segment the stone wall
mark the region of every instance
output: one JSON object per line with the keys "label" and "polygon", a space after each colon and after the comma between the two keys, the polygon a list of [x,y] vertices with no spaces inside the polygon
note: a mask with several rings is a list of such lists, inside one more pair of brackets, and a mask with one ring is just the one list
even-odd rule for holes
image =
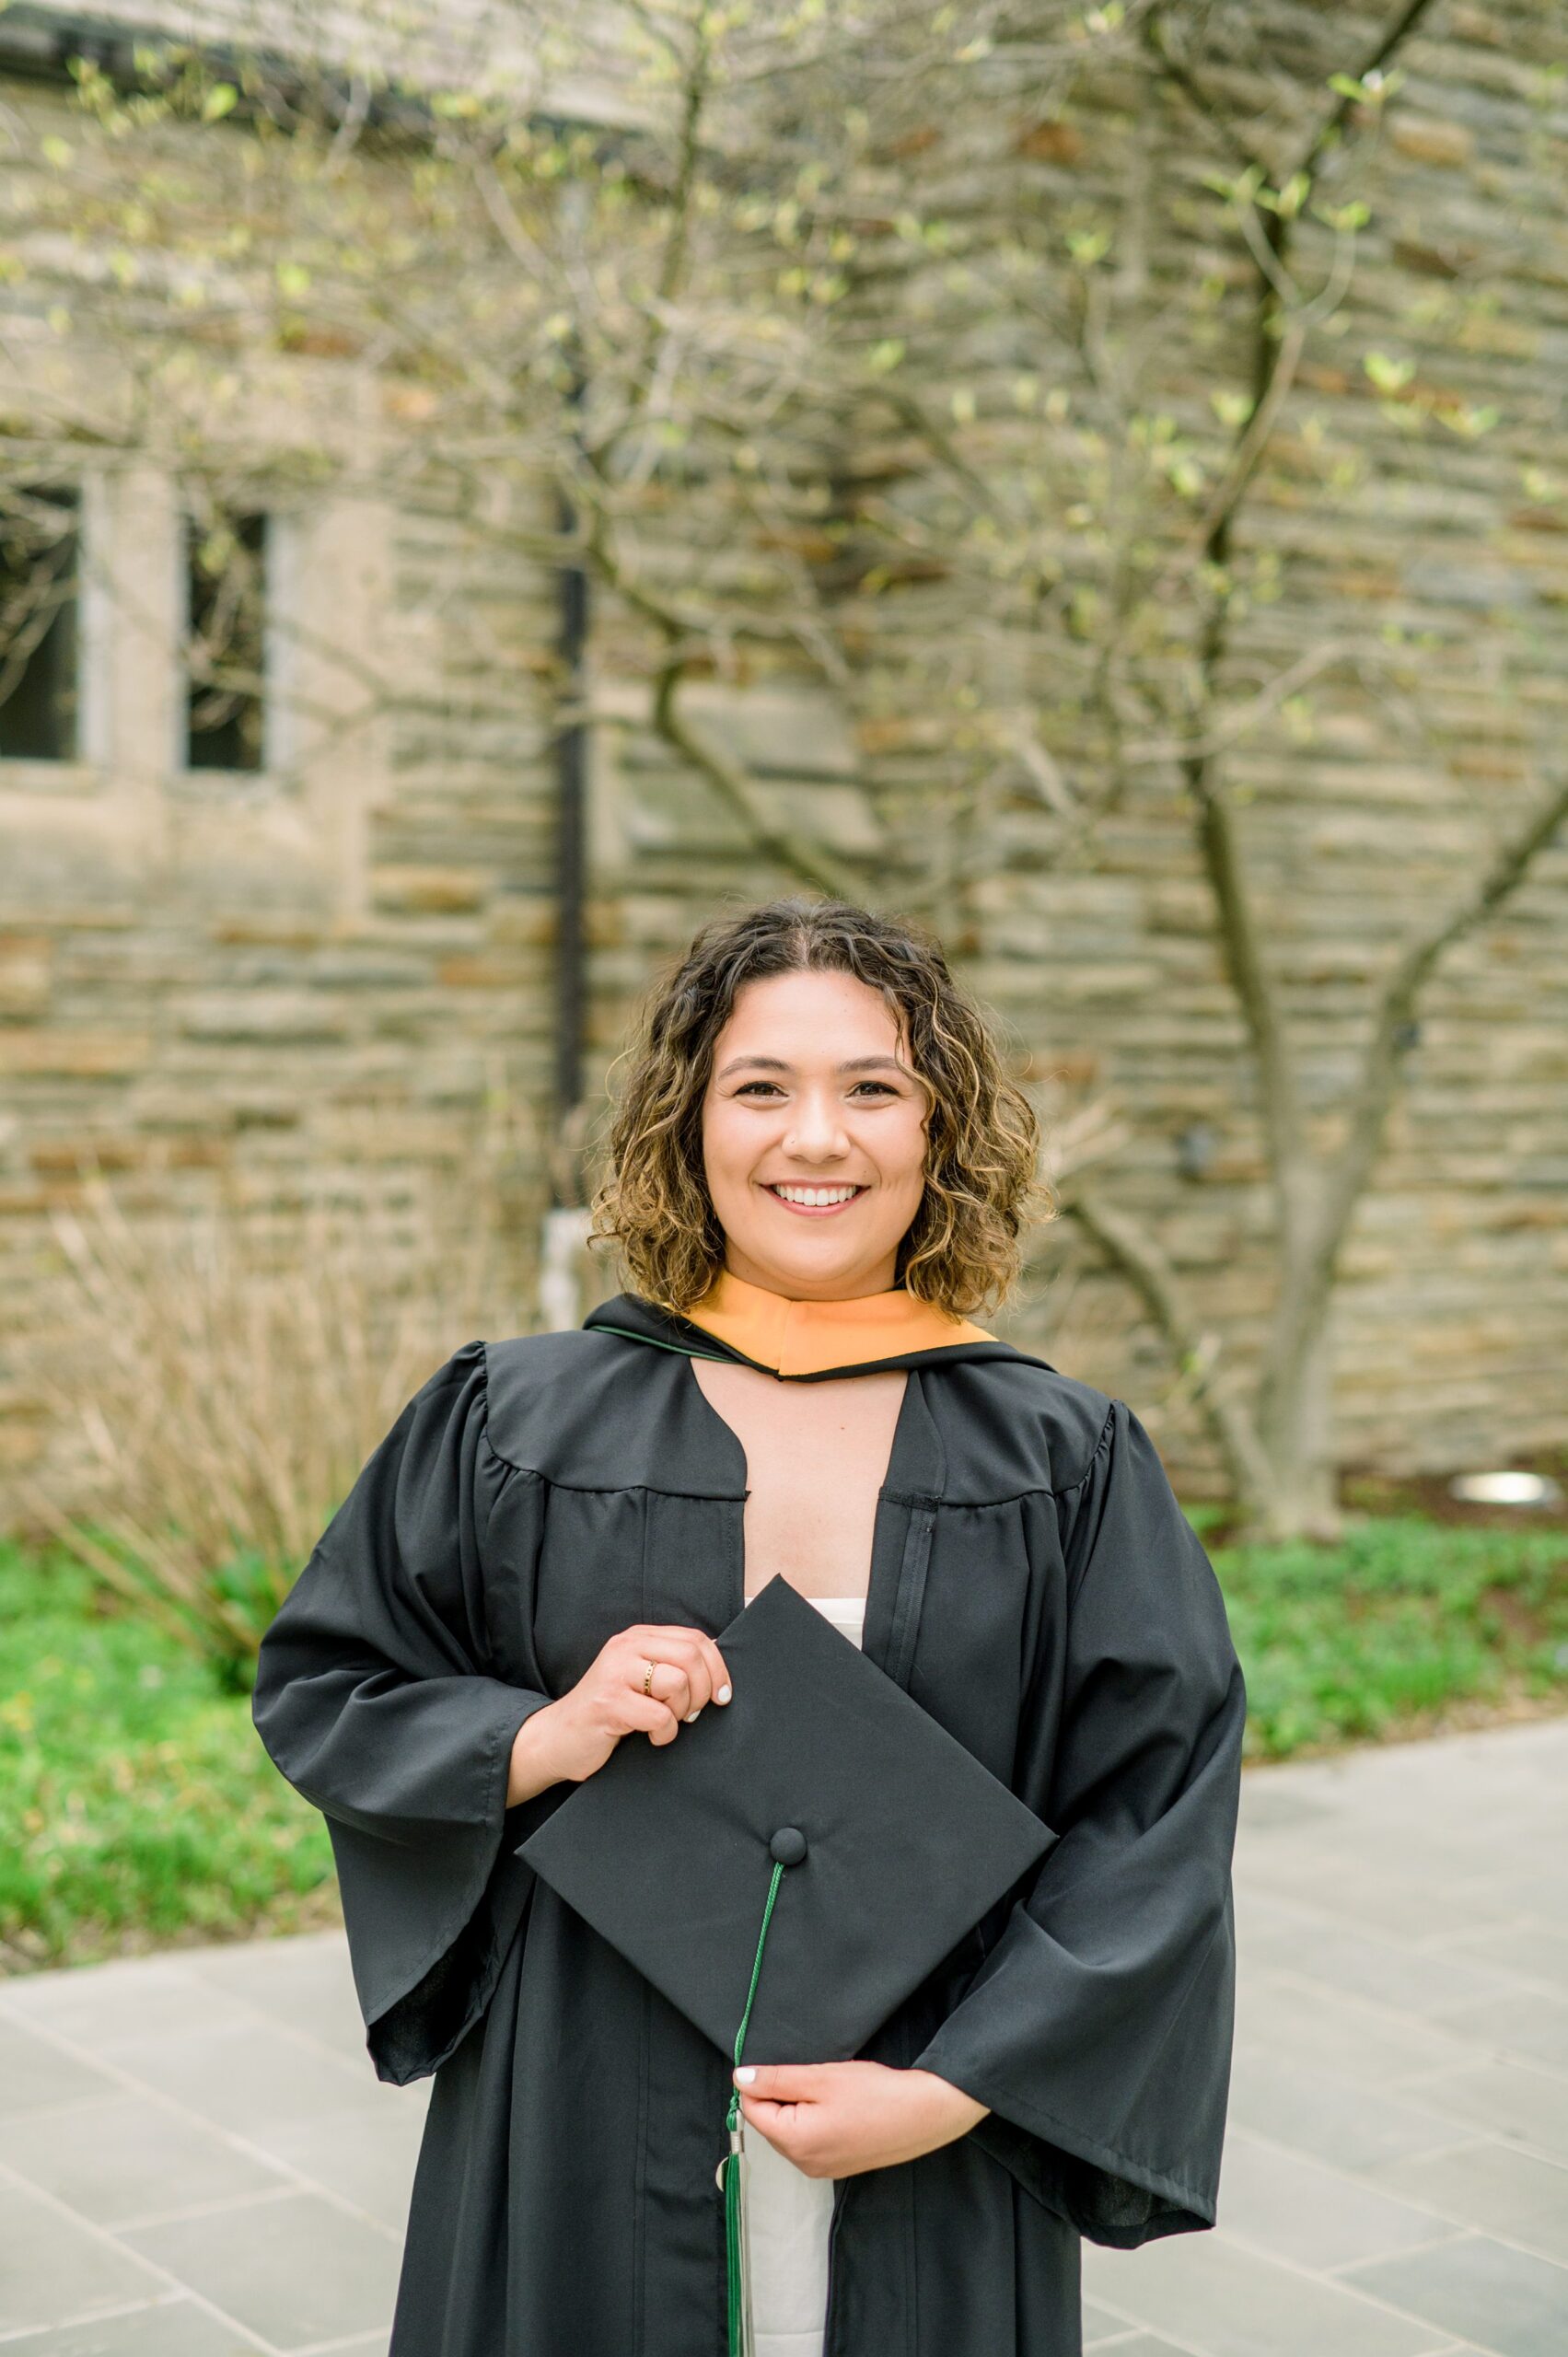
{"label": "stone wall", "polygon": [[[0,765],[0,1480],[54,1448],[38,1376],[70,1347],[70,1295],[50,1221],[99,1163],[145,1217],[229,1204],[283,1228],[311,1200],[353,1200],[386,1231],[389,1276],[413,1220],[463,1226],[500,1108],[497,1210],[510,1257],[492,1331],[532,1325],[538,1223],[548,1200],[554,954],[552,710],[558,589],[546,569],[465,523],[404,459],[419,427],[403,392],[331,357],[293,357],[243,389],[230,431],[259,456],[321,439],[351,456],[339,492],[296,498],[286,526],[304,723],[276,777],[189,776],[170,761],[176,481],[134,454],[83,451],[87,525],[106,569],[88,652],[102,687],[80,762]],[[1314,359],[1243,528],[1246,552],[1279,556],[1283,594],[1255,609],[1236,661],[1276,667],[1311,639],[1398,621],[1408,634],[1394,696],[1345,678],[1319,702],[1313,745],[1260,730],[1234,757],[1272,954],[1304,1043],[1308,1102],[1329,1142],[1379,964],[1517,811],[1568,702],[1568,450],[1559,389],[1568,331],[1568,226],[1548,186],[1565,133],[1528,77],[1552,52],[1545,9],[1462,9],[1412,56],[1411,121],[1387,145],[1380,238],[1344,348],[1397,338],[1432,376],[1500,405],[1509,429],[1419,464],[1355,367]],[[1028,795],[1002,788],[935,842],[922,815],[950,788],[951,593],[914,574],[890,603],[837,597],[855,682],[840,699],[774,662],[690,691],[691,705],[795,826],[854,863],[881,906],[918,901],[1011,1030],[1023,1069],[1065,1102],[1111,1088],[1136,1120],[1107,1190],[1150,1222],[1228,1350],[1249,1356],[1269,1302],[1268,1203],[1249,1062],[1184,812],[1167,778],[1146,777],[1102,827],[1093,867],[1062,864]],[[1370,1196],[1357,1215],[1336,1323],[1343,1454],[1397,1470],[1494,1461],[1568,1439],[1568,847],[1554,847],[1503,914],[1443,961]],[[646,633],[610,597],[597,598],[592,654],[589,1080],[609,1066],[633,996],[709,910],[796,886],[646,726]],[[1158,1338],[1065,1226],[1049,1231],[1008,1332],[1070,1371],[1132,1399],[1195,1490],[1215,1470]],[[1110,191],[1143,125],[1120,90],[1107,95],[1103,139],[1020,142],[1022,118],[997,121],[996,141],[1037,177],[1042,219],[1092,185]],[[1018,425],[1003,387],[1018,362],[981,331],[946,365],[977,393],[981,461],[1005,481]],[[25,308],[6,327],[32,397],[117,364]],[[933,865],[984,820],[987,872],[932,899]],[[1060,648],[1046,631],[1007,656],[1048,714]],[[912,514],[940,522],[942,486],[900,446],[894,470]],[[1194,1120],[1214,1131],[1218,1151],[1201,1179],[1179,1175],[1174,1141]],[[1195,418],[1206,395],[1195,354],[1174,353],[1166,399]],[[1166,226],[1173,269],[1208,235],[1197,193]],[[1307,464],[1315,417],[1355,463],[1338,488]],[[1488,299],[1433,316],[1424,300],[1470,270]],[[9,98],[40,119],[65,102],[30,83]],[[889,456],[886,417],[864,429],[866,473]],[[922,157],[924,199],[941,204],[941,153]],[[967,149],[951,166],[967,185],[987,158]]]}
{"label": "stone wall", "polygon": [[[1320,648],[1332,658],[1306,682],[1312,725],[1275,710],[1240,734],[1225,758],[1267,955],[1295,1039],[1314,1141],[1333,1147],[1378,982],[1400,946],[1458,896],[1562,769],[1568,711],[1568,217],[1560,200],[1568,152],[1561,13],[1538,0],[1434,9],[1396,61],[1404,77],[1381,128],[1330,179],[1333,202],[1365,192],[1372,208],[1345,297],[1311,339],[1232,536],[1229,563],[1254,601],[1233,628],[1217,717]],[[1005,512],[1056,470],[1040,539],[1067,580],[1109,588],[1094,478],[1118,457],[1116,412],[1070,333],[1071,305],[987,306],[962,265],[988,263],[1000,288],[1022,247],[1059,279],[1064,227],[1114,226],[1109,279],[1143,273],[1142,319],[1161,318],[1138,404],[1207,457],[1217,447],[1212,393],[1248,388],[1247,260],[1202,175],[1228,162],[1179,100],[1139,70],[1100,81],[1065,68],[983,114],[920,123],[878,170],[864,211],[887,222],[873,319],[908,346],[903,370]],[[1387,1469],[1448,1469],[1562,1448],[1568,1429],[1568,842],[1562,829],[1500,912],[1446,954],[1421,1001],[1421,1036],[1347,1248],[1333,1329],[1341,1459]],[[1271,1206],[1251,1057],[1174,763],[1140,767],[1083,854],[1020,767],[971,758],[988,798],[961,814],[947,857],[988,826],[988,871],[946,903],[968,976],[1014,1024],[1039,1077],[1060,1074],[1062,1110],[1109,1090],[1133,1114],[1137,1137],[1102,1178],[1108,1199],[1148,1223],[1231,1359],[1252,1363],[1272,1297]],[[960,563],[926,563],[845,615],[862,645],[854,714],[865,772],[881,807],[915,825],[952,774],[958,693],[1016,694],[1074,794],[1094,797],[1111,750],[1083,689],[1086,637],[1052,604],[1016,627],[1000,597],[986,609]],[[1135,1399],[1196,1483],[1214,1478],[1209,1448],[1183,1412],[1167,1351],[1126,1290],[1057,1232],[1016,1324],[1076,1373]],[[1281,153],[1325,102],[1328,75],[1363,55],[1385,11],[1251,11],[1254,59],[1205,72],[1214,101],[1272,128]],[[972,501],[881,404],[868,407],[855,458],[874,500],[895,506],[912,550],[951,551]],[[1192,654],[1192,617],[1177,610],[1144,669],[1160,685]],[[1307,293],[1330,276],[1330,235],[1308,220],[1294,247]],[[1183,1176],[1176,1144],[1191,1123],[1214,1132],[1205,1174]],[[1411,366],[1390,393],[1366,371],[1367,354]],[[1112,312],[1099,365],[1110,376],[1126,359]],[[1044,430],[1048,390],[1086,439]],[[947,226],[925,255],[899,216]],[[1496,421],[1475,435],[1440,422],[1484,408]],[[1208,273],[1223,293],[1205,308],[1190,292]],[[998,226],[985,192],[1011,194]]]}
{"label": "stone wall", "polygon": [[[53,1218],[84,1208],[95,1169],[145,1222],[229,1213],[285,1241],[311,1205],[350,1204],[385,1242],[389,1283],[417,1229],[463,1234],[482,1202],[506,1281],[495,1330],[528,1324],[552,1023],[552,691],[558,586],[542,567],[494,553],[407,461],[418,427],[406,393],[349,361],[298,354],[251,364],[224,396],[222,442],[266,491],[279,629],[274,728],[263,772],[189,771],[180,758],[180,445],[172,430],[139,436],[131,423],[142,392],[122,342],[94,342],[95,305],[80,298],[89,260],[29,232],[25,173],[17,175],[12,226],[29,265],[7,317],[8,474],[26,479],[32,436],[57,459],[61,415],[109,423],[70,455],[82,498],[83,737],[75,761],[0,761],[0,1480],[38,1466],[53,1445],[42,1378],[70,1357],[75,1296]],[[56,91],[29,82],[8,92],[38,138],[81,137],[79,121]],[[61,296],[74,304],[69,333],[49,314]],[[6,1492],[0,1527],[20,1511]]]}

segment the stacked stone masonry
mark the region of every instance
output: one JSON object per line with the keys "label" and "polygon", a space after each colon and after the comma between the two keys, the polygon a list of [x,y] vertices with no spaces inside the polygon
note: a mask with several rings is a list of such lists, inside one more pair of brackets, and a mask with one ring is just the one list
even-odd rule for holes
{"label": "stacked stone masonry", "polygon": [[[534,1222],[548,1202],[554,976],[556,582],[545,565],[470,528],[408,464],[292,512],[302,666],[327,619],[339,656],[303,680],[313,718],[278,777],[182,773],[169,757],[176,684],[156,605],[172,593],[179,498],[170,475],[122,452],[84,461],[84,528],[122,598],[104,598],[88,653],[104,683],[80,761],[0,763],[0,1485],[56,1446],[36,1378],[69,1341],[70,1295],[51,1224],[96,1163],[149,1216],[227,1200],[276,1213],[336,1186],[393,1211],[417,1181],[459,1226],[472,1144],[498,1095],[522,1110],[525,1144],[515,1283],[494,1330],[530,1325]],[[1409,52],[1405,116],[1381,160],[1377,224],[1341,337],[1342,369],[1316,353],[1238,532],[1244,555],[1278,554],[1285,589],[1251,616],[1237,664],[1275,669],[1313,639],[1398,623],[1411,634],[1416,684],[1401,706],[1345,691],[1308,749],[1261,730],[1237,748],[1226,776],[1247,795],[1247,846],[1318,1135],[1331,1144],[1375,981],[1400,940],[1467,876],[1538,787],[1537,756],[1568,724],[1567,102],[1542,108],[1539,77],[1563,52],[1553,9],[1460,7]],[[1568,1439],[1568,846],[1555,844],[1503,912],[1447,956],[1423,1000],[1422,1038],[1349,1244],[1336,1318],[1337,1417],[1345,1457],[1395,1471],[1511,1460]],[[1029,1074],[1114,1093],[1137,1117],[1112,1192],[1149,1224],[1230,1351],[1250,1357],[1270,1305],[1269,1199],[1251,1067],[1186,816],[1152,778],[1102,827],[1093,872],[1051,866],[1024,800],[991,808],[992,861],[953,907],[956,964],[1005,1019]],[[695,702],[779,814],[857,871],[886,907],[930,882],[921,814],[943,790],[943,586],[912,579],[867,618],[851,685],[834,695],[774,659]],[[796,885],[647,725],[645,631],[608,594],[595,598],[589,832],[589,1065],[605,1074],[637,991],[710,910]],[[1213,1454],[1190,1412],[1161,1421],[1169,1357],[1116,1277],[1084,1260],[1063,1326],[1054,1317],[1074,1246],[1053,1230],[1009,1334],[1137,1404],[1196,1489],[1214,1480]],[[329,358],[295,357],[252,393],[257,449],[336,434],[395,450],[414,429],[376,379]],[[1440,475],[1414,469],[1350,355],[1394,341],[1458,397],[1496,405],[1508,430],[1445,447]],[[1023,150],[1042,211],[1115,184],[1142,124],[1111,89],[1092,140],[1037,139]],[[1003,389],[1018,366],[979,325],[944,363],[978,398],[984,464],[1005,481],[1019,426]],[[1155,274],[1233,267],[1195,183],[1150,260]],[[1016,123],[996,147],[931,159],[923,200],[935,209],[1018,153]],[[1360,464],[1342,494],[1293,464],[1293,433],[1311,414]],[[41,373],[99,365],[86,336],[57,350],[39,319],[36,273],[12,329]],[[1425,328],[1417,297],[1459,268],[1483,273],[1493,303]],[[1177,416],[1205,401],[1214,355],[1172,350],[1163,400]],[[900,499],[939,527],[943,486],[900,452]],[[1217,1156],[1200,1181],[1180,1176],[1175,1141],[1194,1121],[1217,1133]],[[31,80],[5,94],[36,126],[70,117],[64,96]],[[355,721],[365,680],[343,651],[398,685],[397,711]],[[937,269],[900,277],[900,300],[942,320]],[[1048,708],[1051,642],[1013,650]],[[867,470],[890,455],[886,415],[865,429]],[[679,570],[679,507],[661,520],[668,570]],[[1283,40],[1310,33],[1301,10],[1272,5]],[[1528,467],[1557,490],[1534,500],[1520,486]]]}

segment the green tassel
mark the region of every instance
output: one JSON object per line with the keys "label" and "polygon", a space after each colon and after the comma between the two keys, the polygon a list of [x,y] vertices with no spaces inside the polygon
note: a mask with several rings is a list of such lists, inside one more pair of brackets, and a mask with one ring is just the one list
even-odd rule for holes
{"label": "green tassel", "polygon": [[[750,2320],[749,2316],[749,2286],[744,2277],[740,2137],[742,2132],[739,2090],[732,2087],[726,2119],[731,2150],[722,2165],[726,2225],[728,2357],[751,2357]],[[766,1936],[785,1866],[775,1861],[762,1921],[747,2000],[734,2046],[734,2063],[738,2068],[756,1992]]]}
{"label": "green tassel", "polygon": [[742,2226],[740,2212],[740,2154],[732,2151],[724,2163],[727,2285],[727,2345],[732,2357],[743,2357],[744,2344],[743,2302],[745,2293],[740,2263]]}

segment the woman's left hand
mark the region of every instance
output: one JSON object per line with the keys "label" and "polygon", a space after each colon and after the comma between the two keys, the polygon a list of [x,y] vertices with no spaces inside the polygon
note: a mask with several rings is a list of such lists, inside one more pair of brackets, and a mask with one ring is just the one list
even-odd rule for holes
{"label": "woman's left hand", "polygon": [[957,2139],[988,2114],[988,2107],[934,2073],[858,2060],[827,2064],[756,2066],[749,2084],[740,2088],[742,2115],[808,2177],[840,2177],[914,2159]]}

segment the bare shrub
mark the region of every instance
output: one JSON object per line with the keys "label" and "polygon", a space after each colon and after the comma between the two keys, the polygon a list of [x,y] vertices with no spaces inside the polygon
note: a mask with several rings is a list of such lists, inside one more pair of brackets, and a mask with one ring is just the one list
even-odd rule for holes
{"label": "bare shrub", "polygon": [[80,1210],[55,1212],[52,1224],[78,1295],[64,1363],[39,1380],[76,1461],[63,1451],[21,1488],[27,1510],[111,1588],[244,1682],[261,1632],[365,1460],[413,1391],[462,1341],[518,1329],[504,1173],[493,1157],[463,1164],[461,1215],[434,1202],[379,1213],[362,1202],[311,1202],[280,1222],[225,1199],[209,1211],[154,1216],[129,1211],[100,1171],[87,1181]]}

